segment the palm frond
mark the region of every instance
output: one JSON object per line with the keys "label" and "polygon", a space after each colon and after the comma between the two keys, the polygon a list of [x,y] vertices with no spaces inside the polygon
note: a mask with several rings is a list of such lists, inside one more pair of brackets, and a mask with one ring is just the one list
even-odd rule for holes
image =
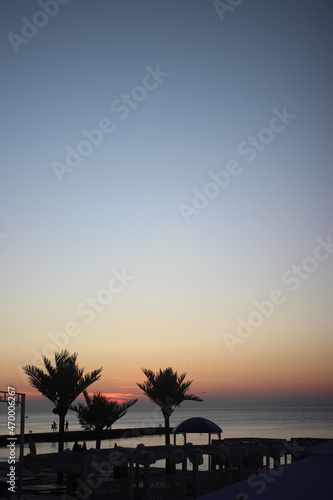
{"label": "palm frond", "polygon": [[170,416],[176,406],[179,406],[184,400],[202,401],[202,399],[192,394],[186,393],[194,380],[185,380],[187,374],[186,372],[179,374],[170,367],[167,367],[165,370],[159,369],[156,373],[149,369],[141,368],[147,379],[147,380],[141,383],[137,383],[137,386],[154,402],[159,405],[164,415]]}

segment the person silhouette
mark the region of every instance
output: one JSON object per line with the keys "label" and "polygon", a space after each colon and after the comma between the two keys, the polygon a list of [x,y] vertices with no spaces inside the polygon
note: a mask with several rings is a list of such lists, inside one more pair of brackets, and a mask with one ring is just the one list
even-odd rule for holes
{"label": "person silhouette", "polygon": [[65,431],[68,431],[69,427],[69,424],[67,420],[66,419],[65,427]]}

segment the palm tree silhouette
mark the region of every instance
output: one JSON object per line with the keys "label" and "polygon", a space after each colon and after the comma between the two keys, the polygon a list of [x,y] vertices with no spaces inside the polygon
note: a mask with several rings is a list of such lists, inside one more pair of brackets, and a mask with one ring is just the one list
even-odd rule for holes
{"label": "palm tree silhouette", "polygon": [[53,413],[59,415],[59,435],[58,452],[62,452],[64,448],[64,433],[65,417],[71,405],[74,401],[84,390],[101,377],[102,367],[89,373],[84,375],[84,368],[79,368],[77,361],[77,353],[71,354],[66,350],[54,353],[55,363],[54,367],[50,360],[43,356],[45,371],[34,365],[24,365],[23,369],[29,379],[30,384],[38,390],[41,394],[49,399],[54,405]]}
{"label": "palm tree silhouette", "polygon": [[169,367],[164,370],[161,369],[155,373],[151,370],[145,368],[141,368],[147,379],[144,383],[137,383],[138,387],[155,403],[160,407],[165,421],[165,444],[170,444],[170,417],[175,408],[180,405],[183,401],[189,400],[194,401],[204,401],[200,398],[192,394],[188,394],[187,391],[194,380],[185,381],[186,372],[180,375],[170,367]]}
{"label": "palm tree silhouette", "polygon": [[95,393],[91,398],[85,389],[83,393],[87,405],[80,403],[71,407],[77,414],[81,426],[86,430],[94,430],[96,438],[96,449],[100,449],[101,444],[102,432],[105,429],[110,429],[113,423],[122,417],[127,413],[128,408],[136,403],[138,399],[133,399],[121,404],[116,401],[112,401],[108,398],[99,392]]}

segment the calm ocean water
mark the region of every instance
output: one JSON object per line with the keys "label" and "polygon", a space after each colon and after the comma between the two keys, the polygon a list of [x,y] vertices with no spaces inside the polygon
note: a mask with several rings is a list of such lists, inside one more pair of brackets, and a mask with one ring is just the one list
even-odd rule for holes
{"label": "calm ocean water", "polygon": [[[293,437],[313,437],[333,439],[333,408],[218,408],[180,408],[175,410],[171,417],[171,426],[173,427],[184,420],[196,416],[201,416],[211,420],[221,427],[223,431],[222,437],[260,437],[283,438],[289,439]],[[114,424],[113,428],[132,428],[137,427],[142,428],[143,436],[126,439],[106,440],[102,442],[102,448],[113,447],[115,442],[119,445],[135,447],[139,442],[147,445],[164,444],[164,437],[144,435],[144,429],[153,426],[158,426],[164,423],[160,409],[152,406],[143,410],[130,409],[124,417]],[[25,421],[25,432],[50,432],[53,419],[58,423],[58,419],[50,412],[39,412],[37,413],[29,413]],[[57,443],[37,443],[37,453],[57,452]],[[76,416],[73,412],[69,412],[67,418],[70,430],[81,430]],[[207,435],[199,435],[193,434],[188,436],[187,440],[197,444],[206,444],[208,440]],[[0,434],[7,435],[6,414],[1,410],[0,417]],[[0,461],[6,461],[8,457],[7,448],[0,448]],[[18,410],[16,424],[19,429],[20,414]],[[177,443],[182,444],[182,436],[177,436]],[[94,447],[94,442],[87,442],[87,447]],[[24,453],[30,453],[27,445]],[[73,443],[67,443],[67,447],[72,447]]]}

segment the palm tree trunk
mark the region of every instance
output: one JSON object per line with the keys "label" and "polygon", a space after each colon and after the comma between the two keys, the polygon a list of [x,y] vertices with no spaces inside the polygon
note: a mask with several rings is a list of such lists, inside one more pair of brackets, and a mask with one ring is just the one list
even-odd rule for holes
{"label": "palm tree trunk", "polygon": [[166,445],[170,444],[170,422],[169,418],[171,418],[167,415],[164,416],[165,422],[165,443]]}
{"label": "palm tree trunk", "polygon": [[[59,414],[59,434],[58,449],[58,453],[63,452],[64,448],[64,437],[65,419],[65,415]],[[58,471],[57,478],[57,483],[60,485],[64,484],[63,483],[63,473],[59,472]]]}
{"label": "palm tree trunk", "polygon": [[[166,445],[170,444],[170,419],[169,415],[164,415],[165,423],[165,443]],[[169,475],[171,472],[171,465],[169,460],[167,458],[165,464],[166,464],[166,468],[165,470],[167,475]]]}
{"label": "palm tree trunk", "polygon": [[60,414],[59,417],[59,437],[58,448],[58,452],[62,452],[64,449],[64,438],[65,420],[65,415]]}

